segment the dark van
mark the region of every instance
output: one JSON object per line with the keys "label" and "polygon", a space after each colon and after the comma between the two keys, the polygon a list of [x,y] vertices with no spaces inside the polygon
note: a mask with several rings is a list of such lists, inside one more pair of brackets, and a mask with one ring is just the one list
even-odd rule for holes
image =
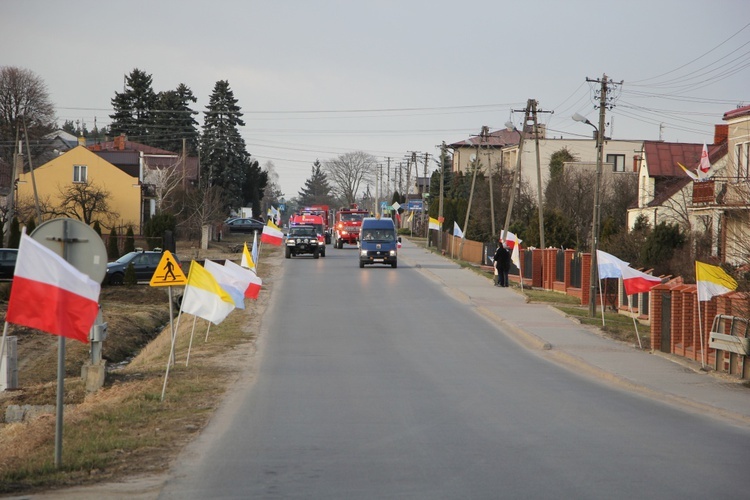
{"label": "dark van", "polygon": [[389,265],[393,268],[397,268],[397,250],[401,239],[397,235],[395,224],[391,218],[375,218],[369,217],[363,219],[360,231],[359,245],[360,247],[359,263],[361,268],[369,264],[380,264]]}

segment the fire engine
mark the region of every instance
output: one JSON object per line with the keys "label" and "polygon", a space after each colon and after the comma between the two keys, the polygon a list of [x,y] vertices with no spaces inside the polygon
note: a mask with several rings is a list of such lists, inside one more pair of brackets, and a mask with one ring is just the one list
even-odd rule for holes
{"label": "fire engine", "polygon": [[342,208],[336,212],[335,216],[334,237],[334,247],[341,249],[345,243],[355,245],[358,243],[362,219],[369,216],[369,212],[365,210],[360,210],[356,204],[352,204],[349,208]]}
{"label": "fire engine", "polygon": [[290,220],[290,228],[296,225],[301,225],[312,226],[317,234],[318,246],[318,251],[321,257],[325,257],[325,247],[326,243],[325,230],[325,220],[319,215],[313,215],[306,213],[293,214]]}
{"label": "fire engine", "polygon": [[332,224],[332,214],[329,205],[312,205],[303,208],[298,212],[301,214],[317,215],[323,218],[324,224],[325,243],[330,245],[332,232],[331,228]]}

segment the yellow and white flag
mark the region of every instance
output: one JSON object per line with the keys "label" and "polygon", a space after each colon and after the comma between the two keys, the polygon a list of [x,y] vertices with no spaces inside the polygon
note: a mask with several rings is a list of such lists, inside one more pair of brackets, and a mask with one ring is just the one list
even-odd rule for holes
{"label": "yellow and white flag", "polygon": [[696,261],[696,278],[698,297],[698,301],[709,301],[714,296],[721,295],[736,290],[738,285],[736,281],[720,267]]}
{"label": "yellow and white flag", "polygon": [[440,225],[439,220],[431,217],[429,219],[429,229],[432,230],[440,230]]}
{"label": "yellow and white flag", "polygon": [[[256,266],[252,255],[248,249],[246,241],[244,244],[242,257],[240,265],[245,268],[249,269],[257,273]],[[254,244],[255,246],[255,241]]]}
{"label": "yellow and white flag", "polygon": [[234,300],[219,284],[214,276],[196,261],[192,261],[181,305],[181,311],[200,317],[217,325],[221,323],[235,307]]}

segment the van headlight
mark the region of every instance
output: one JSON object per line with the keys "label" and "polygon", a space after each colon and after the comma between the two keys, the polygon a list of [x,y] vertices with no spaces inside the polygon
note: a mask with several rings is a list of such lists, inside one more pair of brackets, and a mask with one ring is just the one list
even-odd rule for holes
{"label": "van headlight", "polygon": [[397,254],[396,250],[390,250],[390,255],[391,257],[395,257]]}
{"label": "van headlight", "polygon": [[362,249],[360,252],[360,255],[366,257],[367,255],[367,250]]}

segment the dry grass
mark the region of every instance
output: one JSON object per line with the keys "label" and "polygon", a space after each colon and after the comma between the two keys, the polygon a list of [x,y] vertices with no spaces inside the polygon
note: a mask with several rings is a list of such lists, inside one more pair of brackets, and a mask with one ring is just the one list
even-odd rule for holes
{"label": "dry grass", "polygon": [[[281,252],[275,249],[263,249],[261,272],[265,286],[257,302],[248,302],[247,310],[235,310],[220,326],[212,325],[206,342],[206,320],[197,320],[188,366],[185,366],[193,323],[192,316],[182,316],[176,337],[175,352],[176,363],[171,367],[163,402],[161,398],[171,340],[168,321],[168,302],[165,314],[147,310],[154,297],[147,297],[143,303],[121,308],[116,331],[110,326],[110,336],[105,343],[105,350],[117,331],[130,333],[121,335],[138,355],[126,366],[108,374],[106,386],[93,394],[86,394],[80,375],[80,356],[73,347],[66,357],[65,406],[62,464],[59,468],[54,465],[55,415],[46,415],[28,422],[3,425],[0,430],[0,489],[2,493],[32,492],[37,490],[108,481],[136,474],[164,472],[180,450],[202,430],[219,404],[226,390],[248,364],[248,357],[252,355],[262,313],[268,302],[269,290],[281,261]],[[38,367],[41,373],[24,377],[23,389],[0,401],[2,410],[9,404],[54,404],[56,391],[55,366],[48,358],[56,352],[56,338],[43,334],[31,334],[40,336],[33,344],[51,370]],[[154,323],[159,323],[158,334],[144,334]],[[117,349],[126,353],[125,340],[121,338]],[[79,360],[68,365],[68,358]],[[80,343],[68,342],[71,347]]]}

